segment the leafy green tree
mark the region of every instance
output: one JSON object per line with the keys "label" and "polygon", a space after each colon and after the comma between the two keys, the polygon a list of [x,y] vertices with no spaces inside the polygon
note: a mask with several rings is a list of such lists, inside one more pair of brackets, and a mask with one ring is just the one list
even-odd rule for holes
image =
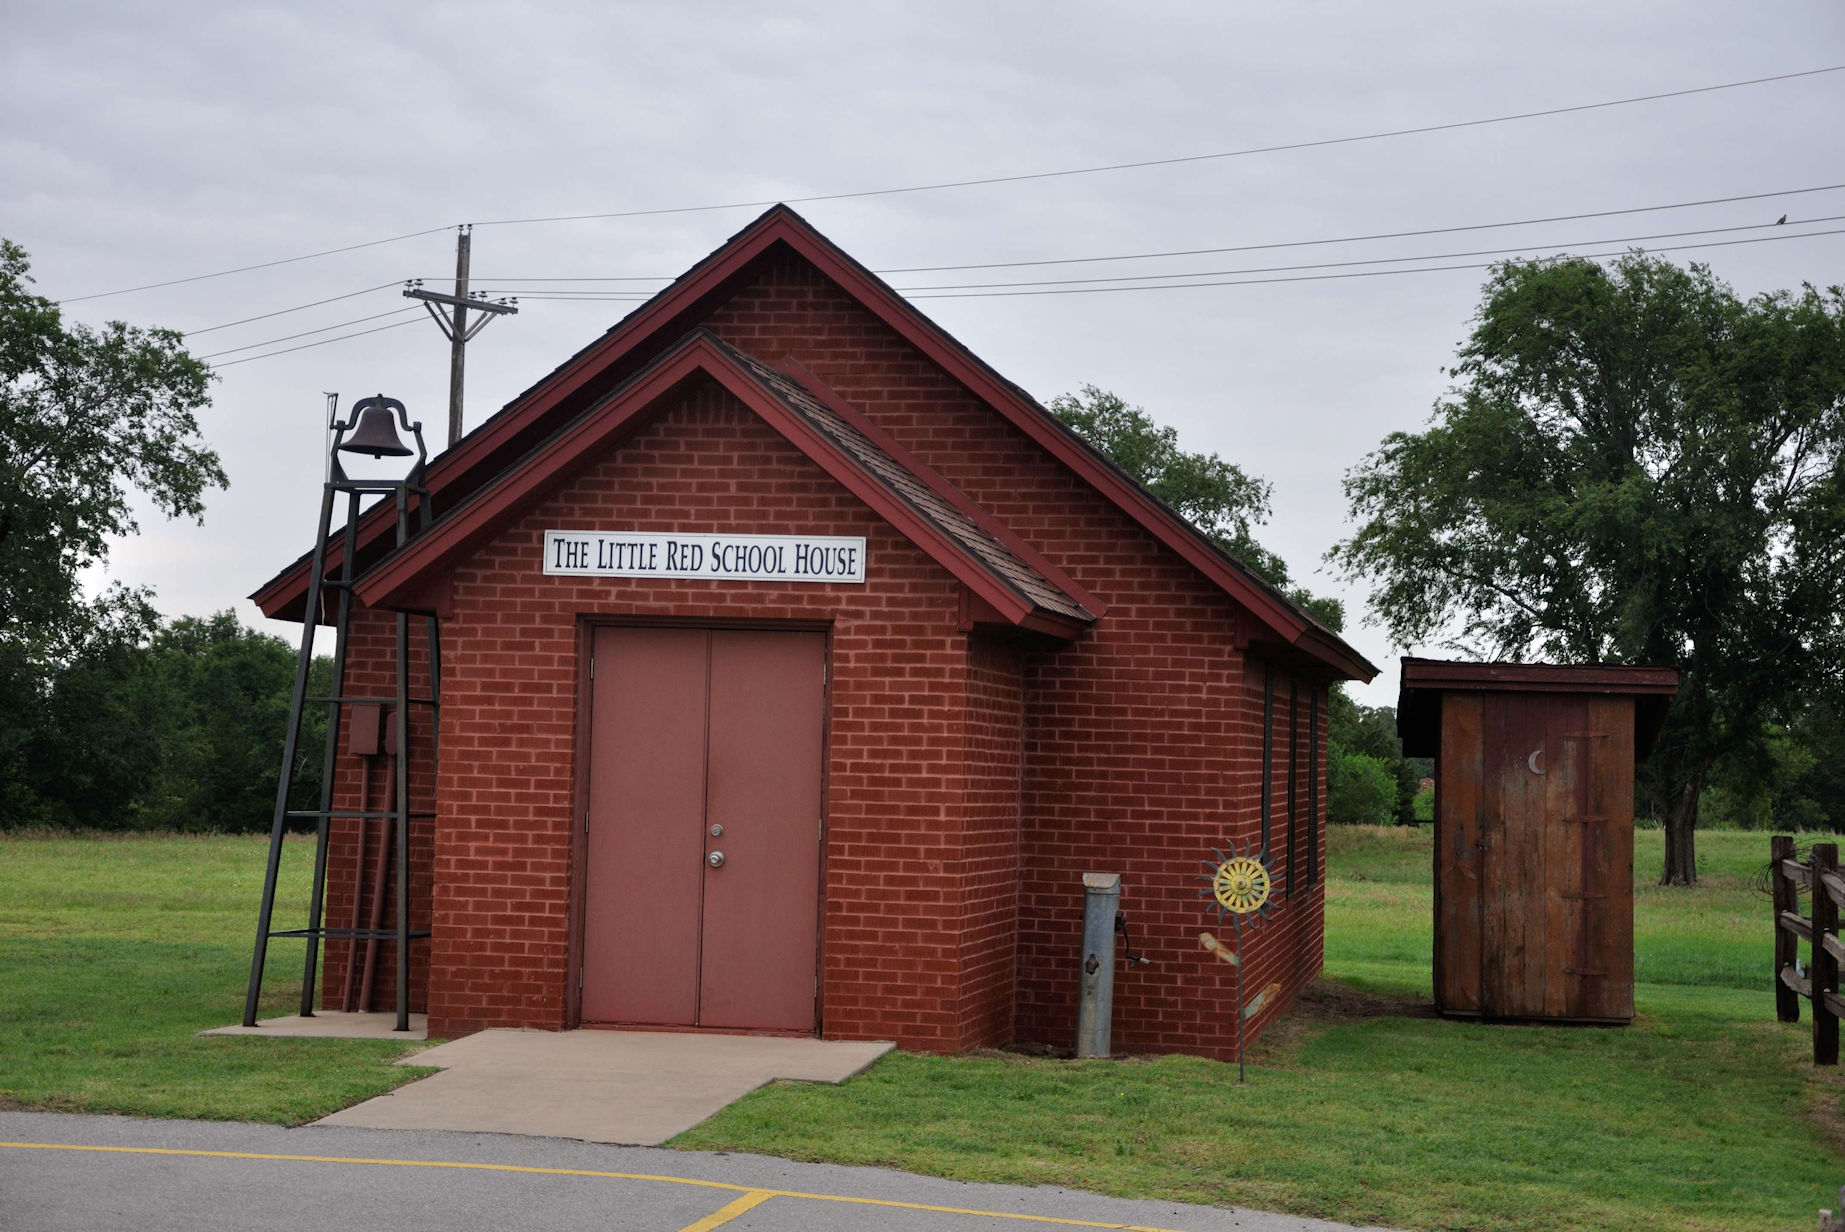
{"label": "leafy green tree", "polygon": [[1326,626],[1336,631],[1343,627],[1343,607],[1338,599],[1313,596],[1303,589],[1292,586],[1285,561],[1256,542],[1253,531],[1270,517],[1271,485],[1216,455],[1182,450],[1175,428],[1156,423],[1144,409],[1132,406],[1116,394],[1085,384],[1079,393],[1053,397],[1047,408],[1084,440],[1234,558],[1277,587]]}
{"label": "leafy green tree", "polygon": [[1702,792],[1721,761],[1759,753],[1774,725],[1845,682],[1845,633],[1839,603],[1845,539],[1845,293],[1804,288],[1742,299],[1707,270],[1634,254],[1604,265],[1585,259],[1509,262],[1495,268],[1452,376],[1456,383],[1422,433],[1394,433],[1346,477],[1346,492],[1359,530],[1330,554],[1351,577],[1374,581],[1373,609],[1396,643],[1407,646],[1444,637],[1479,654],[1675,665],[1683,674],[1664,737],[1642,772],[1643,792],[1667,828],[1663,884],[1695,882],[1694,831]]}
{"label": "leafy green tree", "polygon": [[64,322],[55,302],[30,292],[27,253],[11,241],[0,239],[0,641],[42,662],[69,648],[113,609],[131,609],[144,597],[120,591],[98,600],[87,600],[78,581],[83,570],[106,562],[109,539],[137,533],[132,501],[137,493],[170,517],[202,518],[204,492],[227,483],[217,455],[199,442],[196,412],[206,404],[210,370],[184,350],[182,336],[170,330],[143,330],[116,321],[98,329]]}
{"label": "leafy green tree", "polygon": [[1708,797],[1708,815],[1716,824],[1748,829],[1845,831],[1845,723],[1841,722],[1838,698],[1820,698],[1803,708],[1790,724],[1772,726],[1762,747],[1726,760],[1716,768]]}
{"label": "leafy green tree", "polygon": [[[141,812],[150,828],[233,832],[266,830],[270,824],[295,667],[295,651],[278,638],[247,629],[227,610],[205,619],[180,617],[157,633],[147,651],[146,692],[161,698],[166,714],[159,767]],[[308,707],[300,751],[291,775],[291,806],[316,808],[326,707]],[[330,659],[319,659],[311,672],[310,694],[323,695],[330,691]]]}
{"label": "leafy green tree", "polygon": [[[142,639],[111,625],[91,633],[76,651],[55,665],[25,720],[14,772],[0,783],[5,796],[0,829],[31,824],[75,829],[243,832],[268,830],[294,673],[295,651],[279,639],[244,628],[229,611],[204,619],[183,617]],[[291,772],[290,806],[316,808],[326,708],[310,707],[305,713],[301,748]],[[331,692],[331,660],[322,656],[310,668],[310,693]]]}
{"label": "leafy green tree", "polygon": [[[147,592],[115,587],[87,597],[79,580],[85,570],[107,562],[109,540],[137,532],[132,503],[138,495],[169,516],[201,517],[205,491],[226,482],[217,456],[199,442],[196,411],[206,404],[210,371],[184,350],[180,334],[113,323],[98,329],[65,322],[55,302],[31,292],[27,253],[16,244],[0,238],[0,703],[0,825],[19,823],[30,793],[22,781],[32,749],[43,744],[50,710],[64,710],[77,689],[92,684],[110,656],[146,637],[155,623]],[[50,683],[67,665],[74,673],[64,702],[50,697]]]}
{"label": "leafy green tree", "polygon": [[7,779],[16,811],[7,816],[7,825],[40,825],[60,828],[132,829],[145,827],[147,792],[157,773],[169,717],[162,696],[146,688],[145,652],[134,625],[105,620],[84,632],[39,690],[22,722],[21,756]]}
{"label": "leafy green tree", "polygon": [[1400,745],[1396,729],[1394,708],[1388,707],[1368,707],[1356,702],[1341,690],[1333,690],[1328,699],[1327,726],[1329,742],[1388,763],[1400,759]]}

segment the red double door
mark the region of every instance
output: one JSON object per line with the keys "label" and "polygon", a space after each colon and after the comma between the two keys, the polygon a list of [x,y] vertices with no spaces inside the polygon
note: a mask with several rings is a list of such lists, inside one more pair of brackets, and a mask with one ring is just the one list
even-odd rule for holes
{"label": "red double door", "polygon": [[581,1015],[585,1022],[801,1031],[816,1029],[825,645],[822,633],[603,627],[594,634]]}

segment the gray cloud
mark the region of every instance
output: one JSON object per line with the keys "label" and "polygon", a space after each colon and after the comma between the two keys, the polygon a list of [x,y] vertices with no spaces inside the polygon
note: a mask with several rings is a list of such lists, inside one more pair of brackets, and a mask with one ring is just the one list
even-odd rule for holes
{"label": "gray cloud", "polygon": [[[1759,10],[1718,4],[1274,6],[1257,13],[1219,5],[797,4],[463,5],[16,5],[0,60],[0,231],[31,249],[42,292],[62,298],[462,221],[788,197],[1195,153],[1487,116],[1809,68],[1845,58],[1839,9],[1819,2]],[[1650,204],[1838,181],[1844,74],[1579,115],[1363,144],[1029,183],[812,204],[802,212],[873,268],[1262,243]],[[1178,427],[1188,446],[1219,451],[1275,483],[1276,517],[1263,536],[1314,587],[1363,598],[1316,572],[1320,554],[1345,531],[1339,477],[1387,432],[1423,422],[1477,299],[1478,271],[1193,290],[923,302],[948,329],[1043,399],[1089,381],[1118,391]],[[436,425],[445,407],[446,347],[428,322],[226,369],[205,425],[233,477],[201,528],[144,517],[142,535],[116,549],[114,576],[156,586],[166,611],[253,610],[241,597],[305,544],[316,502],[321,391],[394,394]],[[452,270],[451,237],[440,234],[256,273],[71,305],[72,316],[198,328],[380,283]],[[494,286],[542,275],[677,274],[749,218],[735,211],[477,230],[474,268]],[[527,302],[518,318],[492,324],[469,353],[469,423],[476,423],[626,311],[622,304]],[[1842,194],[1487,234],[1535,244],[1845,212]],[[1744,292],[1838,279],[1845,236],[1696,253]],[[1161,263],[1163,269],[1226,268],[1494,246],[1468,235]],[[390,289],[200,338],[212,352],[389,310],[403,302]],[[1376,661],[1395,652],[1361,625],[1352,639]],[[929,281],[999,281],[1022,276],[998,271]],[[1392,699],[1392,672],[1365,699]]]}

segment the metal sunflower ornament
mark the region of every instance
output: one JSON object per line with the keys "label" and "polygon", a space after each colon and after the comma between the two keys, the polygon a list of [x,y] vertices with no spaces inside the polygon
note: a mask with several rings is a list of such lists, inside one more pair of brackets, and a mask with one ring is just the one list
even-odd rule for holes
{"label": "metal sunflower ornament", "polygon": [[1208,899],[1207,912],[1215,910],[1220,921],[1227,916],[1232,923],[1236,945],[1232,952],[1208,932],[1200,934],[1201,947],[1237,968],[1237,1050],[1240,1082],[1244,1081],[1244,1025],[1279,989],[1279,984],[1271,984],[1246,1005],[1244,1001],[1242,951],[1244,918],[1249,916],[1270,917],[1272,880],[1269,856],[1252,842],[1244,851],[1231,841],[1229,853],[1213,848],[1214,860],[1200,861],[1206,871],[1198,879],[1210,883],[1198,892],[1200,897]]}

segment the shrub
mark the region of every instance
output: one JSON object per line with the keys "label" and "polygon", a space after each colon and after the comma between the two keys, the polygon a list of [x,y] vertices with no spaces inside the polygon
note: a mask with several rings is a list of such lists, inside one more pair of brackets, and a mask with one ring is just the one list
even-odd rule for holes
{"label": "shrub", "polygon": [[1388,824],[1396,818],[1397,788],[1395,769],[1383,759],[1363,753],[1336,751],[1328,758],[1327,819],[1334,824]]}

